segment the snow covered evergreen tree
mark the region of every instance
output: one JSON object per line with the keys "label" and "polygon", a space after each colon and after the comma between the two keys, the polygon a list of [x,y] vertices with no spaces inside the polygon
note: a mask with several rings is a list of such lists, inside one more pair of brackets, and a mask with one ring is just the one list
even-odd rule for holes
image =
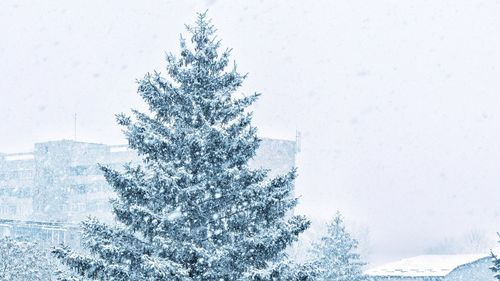
{"label": "snow covered evergreen tree", "polygon": [[352,238],[346,229],[341,214],[337,212],[335,216],[327,226],[327,234],[321,238],[319,242],[314,244],[311,250],[314,259],[311,263],[312,267],[317,271],[317,280],[326,281],[353,281],[366,280],[362,272],[362,267],[365,263],[361,261],[360,255],[356,253],[358,243],[356,239]]}
{"label": "snow covered evergreen tree", "polygon": [[[491,270],[496,274],[494,275],[496,279],[500,280],[500,260],[497,255],[495,255],[492,251],[491,256],[492,254],[492,260],[493,264],[491,268]],[[500,233],[497,233],[499,237],[500,237]],[[499,242],[500,244],[500,241]]]}
{"label": "snow covered evergreen tree", "polygon": [[252,114],[246,109],[258,98],[258,94],[246,96],[235,94],[246,76],[237,72],[235,66],[228,70],[230,50],[220,51],[220,42],[215,35],[215,30],[205,14],[200,14],[194,27],[186,27],[190,35],[190,42],[181,37],[180,44],[181,51],[178,57],[171,54],[167,56],[167,77],[162,77],[160,73],[147,74],[139,83],[138,92],[150,108],[148,113],[133,111],[133,116],[117,115],[117,121],[124,129],[129,146],[141,156],[142,164],[127,165],[124,172],[102,167],[106,179],[117,193],[117,198],[112,201],[113,211],[119,224],[107,225],[93,218],[83,222],[83,243],[91,254],[81,255],[63,246],[54,251],[55,255],[81,275],[92,279],[103,280],[285,280],[301,274],[290,274],[284,251],[310,224],[303,216],[289,216],[297,201],[293,196],[293,182],[296,175],[294,170],[285,175],[270,179],[265,169],[251,169],[247,163],[255,154],[260,141],[256,134],[256,128],[251,125]]}
{"label": "snow covered evergreen tree", "polygon": [[500,260],[496,255],[492,253],[492,257],[493,265],[491,268],[495,275],[493,276],[497,279],[500,280]]}

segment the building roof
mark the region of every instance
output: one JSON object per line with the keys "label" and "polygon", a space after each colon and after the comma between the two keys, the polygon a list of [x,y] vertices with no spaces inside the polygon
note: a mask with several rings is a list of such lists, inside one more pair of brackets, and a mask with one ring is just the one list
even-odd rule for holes
{"label": "building roof", "polygon": [[490,255],[486,254],[472,254],[468,255],[423,255],[404,259],[367,270],[365,273],[370,276],[388,276],[411,277],[444,277],[454,270],[463,265],[470,264],[482,259],[490,258]]}
{"label": "building roof", "polygon": [[7,219],[0,219],[0,226],[13,226],[28,227],[44,229],[75,229],[79,230],[80,229],[80,225],[79,224],[64,222],[55,222],[33,221],[17,220]]}

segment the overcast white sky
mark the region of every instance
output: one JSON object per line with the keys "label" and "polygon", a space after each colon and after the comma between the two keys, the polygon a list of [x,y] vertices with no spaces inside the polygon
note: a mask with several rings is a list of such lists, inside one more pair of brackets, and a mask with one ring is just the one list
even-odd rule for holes
{"label": "overcast white sky", "polygon": [[260,1],[149,1],[25,1],[3,0],[0,6],[0,152],[30,151],[34,142],[73,137],[73,115],[78,114],[77,136],[79,140],[113,144],[124,143],[119,127],[115,125],[114,114],[141,106],[134,81],[149,71],[164,70],[165,51],[177,52],[179,34],[185,30],[183,24],[194,22],[195,13],[208,9],[224,45],[234,49],[233,56],[241,71],[251,73],[242,91],[264,93],[255,108],[255,120],[263,136],[294,139],[296,129],[302,132],[302,150],[298,161],[300,177],[297,182],[297,193],[302,195],[299,211],[317,220],[328,218],[338,209],[351,221],[369,228],[373,253],[382,256],[398,257],[422,253],[447,237],[458,237],[478,228],[491,238],[500,230],[500,67],[500,1],[410,0]]}

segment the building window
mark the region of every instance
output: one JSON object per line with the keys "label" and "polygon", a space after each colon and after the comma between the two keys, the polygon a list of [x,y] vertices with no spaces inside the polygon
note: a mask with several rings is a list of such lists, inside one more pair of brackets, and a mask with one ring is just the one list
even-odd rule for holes
{"label": "building window", "polygon": [[87,167],[85,166],[72,166],[74,167],[70,167],[70,175],[75,176],[79,176],[87,174]]}
{"label": "building window", "polygon": [[2,205],[4,206],[0,206],[0,214],[5,215],[15,215],[17,210],[17,209],[15,205]]}

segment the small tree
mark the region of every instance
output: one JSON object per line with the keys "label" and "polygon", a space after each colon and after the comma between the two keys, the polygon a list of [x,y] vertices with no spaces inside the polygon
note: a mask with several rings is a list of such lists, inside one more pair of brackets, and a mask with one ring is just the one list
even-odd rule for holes
{"label": "small tree", "polygon": [[366,265],[361,260],[360,255],[356,253],[358,243],[347,231],[344,224],[343,217],[338,212],[327,226],[327,231],[326,235],[322,237],[318,243],[314,243],[311,251],[314,260],[310,264],[317,270],[318,280],[333,281],[357,281],[366,279],[362,273],[362,266]]}
{"label": "small tree", "polygon": [[140,80],[138,92],[150,108],[148,113],[134,112],[134,118],[118,114],[118,123],[123,126],[130,147],[141,156],[142,163],[138,165],[126,165],[124,173],[102,166],[106,180],[116,190],[117,198],[111,202],[119,225],[105,225],[96,219],[89,219],[83,223],[83,241],[92,256],[79,255],[66,248],[55,249],[56,256],[83,276],[100,280],[261,280],[292,279],[301,274],[291,274],[284,251],[310,224],[304,217],[288,215],[297,202],[292,196],[295,171],[272,179],[267,178],[267,170],[250,168],[247,163],[255,154],[260,142],[251,123],[252,117],[247,108],[258,98],[258,94],[238,97],[235,92],[241,85],[245,77],[237,72],[235,67],[228,69],[230,50],[219,52],[220,42],[215,36],[215,29],[202,13],[193,27],[188,27],[192,46],[182,38],[180,57],[167,55],[168,74],[166,78],[155,72]]}

